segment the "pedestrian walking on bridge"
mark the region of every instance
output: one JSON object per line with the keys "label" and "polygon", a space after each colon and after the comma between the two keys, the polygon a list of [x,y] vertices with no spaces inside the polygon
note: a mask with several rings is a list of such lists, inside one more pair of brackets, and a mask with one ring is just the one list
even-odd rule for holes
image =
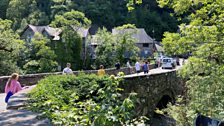
{"label": "pedestrian walking on bridge", "polygon": [[140,73],[141,67],[140,63],[138,61],[135,63],[135,68],[138,75]]}
{"label": "pedestrian walking on bridge", "polygon": [[148,74],[149,70],[149,66],[147,60],[143,66],[143,68],[144,74]]}

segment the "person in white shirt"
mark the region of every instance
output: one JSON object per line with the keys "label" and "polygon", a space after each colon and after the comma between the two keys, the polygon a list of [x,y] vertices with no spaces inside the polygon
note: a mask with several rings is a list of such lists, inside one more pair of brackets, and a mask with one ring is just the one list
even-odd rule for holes
{"label": "person in white shirt", "polygon": [[73,74],[73,72],[71,68],[70,69],[71,65],[70,63],[67,63],[67,67],[63,69],[63,74]]}
{"label": "person in white shirt", "polygon": [[128,70],[129,68],[129,73],[132,74],[133,73],[132,69],[132,65],[131,67],[130,63],[128,59],[126,66],[127,64]]}
{"label": "person in white shirt", "polygon": [[127,63],[128,64],[126,64],[128,68],[131,68],[131,66],[128,60]]}
{"label": "person in white shirt", "polygon": [[135,63],[135,67],[137,74],[140,73],[141,66],[139,62],[138,61]]}

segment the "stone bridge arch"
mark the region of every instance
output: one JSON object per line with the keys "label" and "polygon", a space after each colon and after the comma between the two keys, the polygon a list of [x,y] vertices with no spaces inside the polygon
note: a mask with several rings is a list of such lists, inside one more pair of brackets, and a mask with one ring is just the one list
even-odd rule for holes
{"label": "stone bridge arch", "polygon": [[164,102],[164,105],[167,99],[165,98],[169,98],[173,103],[175,101],[175,97],[178,95],[182,94],[184,90],[184,82],[180,79],[182,78],[178,77],[175,70],[171,71],[164,71],[160,73],[151,74],[147,75],[140,75],[125,77],[124,79],[124,83],[120,87],[124,89],[124,93],[123,95],[127,97],[128,93],[134,92],[138,94],[137,106],[136,110],[139,115],[144,115],[148,117],[152,117],[155,109],[156,109],[161,102]]}
{"label": "stone bridge arch", "polygon": [[175,96],[176,98],[175,94],[172,89],[168,89],[164,90],[161,94],[160,92],[160,96],[155,101],[154,107],[152,109],[154,110],[158,108],[160,110],[167,107],[167,105],[169,102],[174,103],[175,103]]}

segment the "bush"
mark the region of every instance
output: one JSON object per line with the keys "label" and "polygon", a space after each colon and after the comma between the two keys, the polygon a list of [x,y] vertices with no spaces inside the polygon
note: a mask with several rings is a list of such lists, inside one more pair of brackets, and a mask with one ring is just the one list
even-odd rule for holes
{"label": "bush", "polygon": [[[94,75],[88,75],[82,74],[77,76],[71,75],[64,75],[50,76],[40,81],[36,88],[29,94],[30,100],[29,104],[29,108],[36,112],[40,112],[47,116],[51,120],[54,125],[73,125],[73,126],[78,124],[84,126],[114,126],[129,125],[138,122],[138,118],[135,114],[134,107],[136,94],[132,93],[128,98],[122,100],[120,92],[123,90],[118,87],[121,81],[107,76],[101,77]],[[139,120],[142,121],[142,119]]]}

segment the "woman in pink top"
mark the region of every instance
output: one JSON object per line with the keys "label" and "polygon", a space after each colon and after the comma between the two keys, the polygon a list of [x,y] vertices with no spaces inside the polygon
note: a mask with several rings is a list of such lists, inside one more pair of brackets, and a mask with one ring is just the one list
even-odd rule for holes
{"label": "woman in pink top", "polygon": [[13,73],[9,79],[5,87],[5,91],[6,95],[9,91],[13,92],[11,93],[14,94],[21,90],[22,90],[22,88],[19,82],[18,81],[19,75],[17,73]]}

